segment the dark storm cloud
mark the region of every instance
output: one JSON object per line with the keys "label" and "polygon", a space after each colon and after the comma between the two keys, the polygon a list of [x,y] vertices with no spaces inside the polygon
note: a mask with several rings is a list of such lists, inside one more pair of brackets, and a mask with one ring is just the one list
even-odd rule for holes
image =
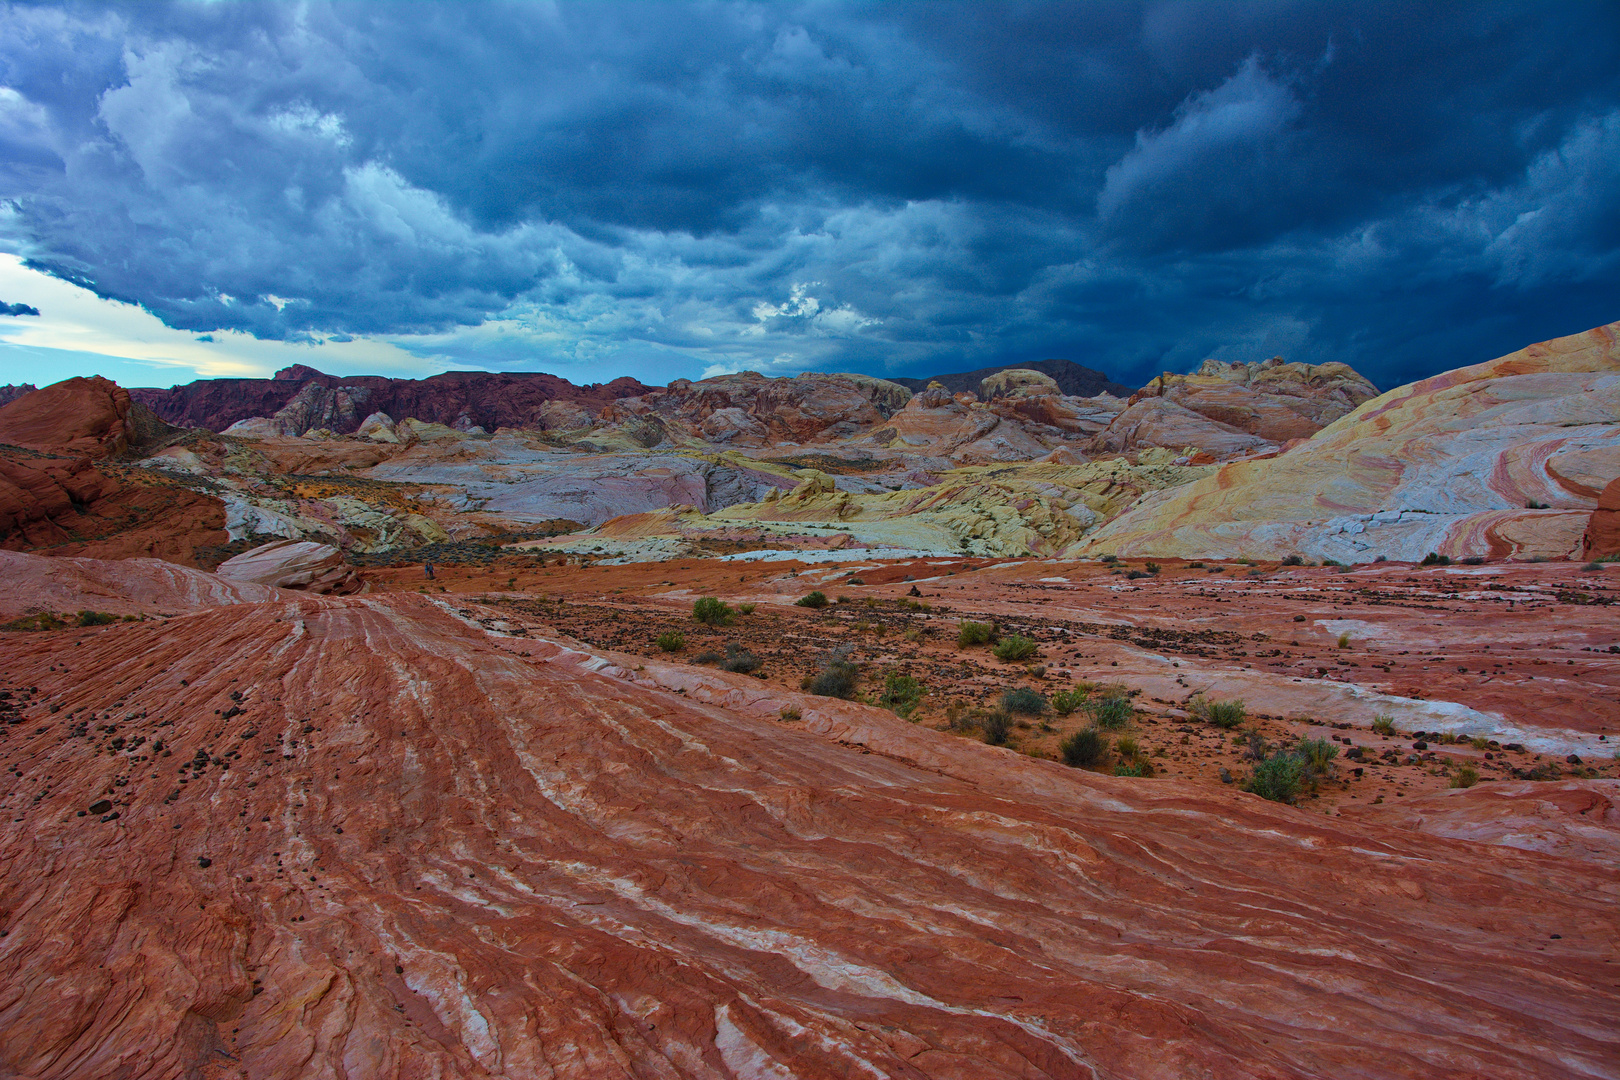
{"label": "dark storm cloud", "polygon": [[22,303],[11,303],[0,301],[0,316],[30,316],[37,317],[41,314],[38,309],[30,305]]}
{"label": "dark storm cloud", "polygon": [[1384,385],[1620,317],[1620,10],[1608,4],[624,4],[8,6],[0,15],[0,236],[34,265],[197,331],[238,329],[273,338],[408,334],[407,347],[476,365],[611,368],[631,361],[787,371],[815,367],[903,373],[1065,354],[1129,380],[1212,356],[1350,361]]}

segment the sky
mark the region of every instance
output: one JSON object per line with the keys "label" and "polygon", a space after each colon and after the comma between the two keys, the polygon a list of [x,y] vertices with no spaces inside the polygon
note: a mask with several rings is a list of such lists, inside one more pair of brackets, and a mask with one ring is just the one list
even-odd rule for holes
{"label": "sky", "polygon": [[652,384],[748,369],[781,376],[809,370],[916,376],[1061,356],[1133,384],[1213,358],[1348,362],[1383,388],[1620,319],[1620,3],[1249,2],[576,3],[572,2],[0,4],[0,384],[98,373],[132,386],[269,373],[296,362],[334,373],[420,377],[447,369],[543,370],[586,384],[629,374]]}

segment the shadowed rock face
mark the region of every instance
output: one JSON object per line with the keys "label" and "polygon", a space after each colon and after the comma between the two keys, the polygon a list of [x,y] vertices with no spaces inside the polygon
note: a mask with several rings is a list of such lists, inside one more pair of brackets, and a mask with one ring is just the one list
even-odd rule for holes
{"label": "shadowed rock face", "polygon": [[[1182,784],[1101,778],[915,728],[871,707],[765,691],[754,680],[652,661],[633,672],[627,662],[484,629],[496,616],[407,595],[342,599],[300,597],[94,630],[0,638],[0,683],[38,688],[5,704],[24,721],[0,728],[0,761],[9,777],[0,837],[0,1071],[33,1077],[318,1076],[1272,1077],[1601,1075],[1614,1061],[1616,880],[1589,862],[1342,821]],[[774,719],[791,702],[803,720]]]}

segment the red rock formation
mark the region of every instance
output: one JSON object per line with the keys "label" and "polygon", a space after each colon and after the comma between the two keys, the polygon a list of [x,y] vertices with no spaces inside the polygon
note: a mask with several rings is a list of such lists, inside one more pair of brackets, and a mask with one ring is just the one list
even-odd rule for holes
{"label": "red rock formation", "polygon": [[336,377],[299,365],[280,371],[274,379],[228,379],[202,380],[169,389],[135,388],[128,393],[171,424],[220,431],[245,418],[273,416],[300,398],[296,418],[306,424],[294,434],[324,426],[341,434],[352,432],[367,414],[380,411],[398,419],[411,418],[453,426],[462,418],[491,432],[500,427],[543,428],[542,411],[549,401],[573,402],[594,412],[618,399],[648,392],[650,388],[629,377],[582,387],[551,374],[523,372],[448,372],[421,380],[399,380],[376,376]]}
{"label": "red rock formation", "polygon": [[805,373],[792,378],[771,378],[755,372],[742,372],[699,381],[677,380],[667,388],[618,401],[602,411],[602,420],[619,426],[645,446],[656,446],[668,436],[671,425],[678,432],[713,442],[755,446],[768,442],[812,442],[847,438],[877,425],[904,407],[911,393],[895,383],[860,375]]}
{"label": "red rock formation", "polygon": [[1597,505],[1592,513],[1582,540],[1583,558],[1592,559],[1620,555],[1620,477],[1610,481],[1599,495]]}
{"label": "red rock formation", "polygon": [[[676,664],[623,662],[482,629],[494,614],[393,595],[239,605],[153,623],[0,638],[0,685],[12,688],[0,750],[7,777],[0,831],[0,1072],[39,1079],[94,1076],[657,1077],[1555,1077],[1604,1074],[1615,1064],[1617,885],[1611,871],[1582,861],[1326,817],[1174,782],[1109,779],[919,729],[870,707],[763,691],[754,680]],[[775,719],[792,702],[804,720]]]}
{"label": "red rock formation", "polygon": [[188,563],[194,561],[195,546],[225,543],[223,507],[217,500],[177,485],[153,486],[119,477],[95,463],[159,441],[169,430],[113,382],[98,377],[70,379],[24,396],[0,408],[0,465],[0,546],[11,550],[48,547],[62,554],[107,556],[151,555]]}

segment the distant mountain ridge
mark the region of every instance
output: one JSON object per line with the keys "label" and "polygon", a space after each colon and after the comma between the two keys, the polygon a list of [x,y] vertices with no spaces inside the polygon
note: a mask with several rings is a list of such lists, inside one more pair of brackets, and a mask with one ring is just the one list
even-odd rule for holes
{"label": "distant mountain ridge", "polygon": [[1093,397],[1105,392],[1120,398],[1127,398],[1135,392],[1135,388],[1113,381],[1105,374],[1064,359],[1047,359],[1039,361],[1001,365],[968,372],[935,375],[922,378],[892,378],[888,380],[917,392],[926,389],[930,382],[937,382],[953,393],[967,391],[978,393],[982,379],[999,372],[1014,369],[1037,371],[1054,379],[1065,395],[1081,397]]}
{"label": "distant mountain ridge", "polygon": [[[463,427],[477,425],[491,432],[501,427],[540,428],[539,415],[549,401],[571,402],[593,412],[618,399],[640,395],[653,388],[625,376],[605,384],[577,385],[548,373],[463,371],[442,373],[419,381],[378,376],[333,376],[300,364],[281,370],[273,379],[221,379],[199,380],[171,388],[129,388],[129,395],[171,424],[220,431],[245,418],[273,416],[302,395],[316,402],[322,424],[339,434],[352,433],[369,413],[384,412],[396,419],[409,417],[428,422]],[[340,393],[323,394],[309,389],[313,387]]]}

